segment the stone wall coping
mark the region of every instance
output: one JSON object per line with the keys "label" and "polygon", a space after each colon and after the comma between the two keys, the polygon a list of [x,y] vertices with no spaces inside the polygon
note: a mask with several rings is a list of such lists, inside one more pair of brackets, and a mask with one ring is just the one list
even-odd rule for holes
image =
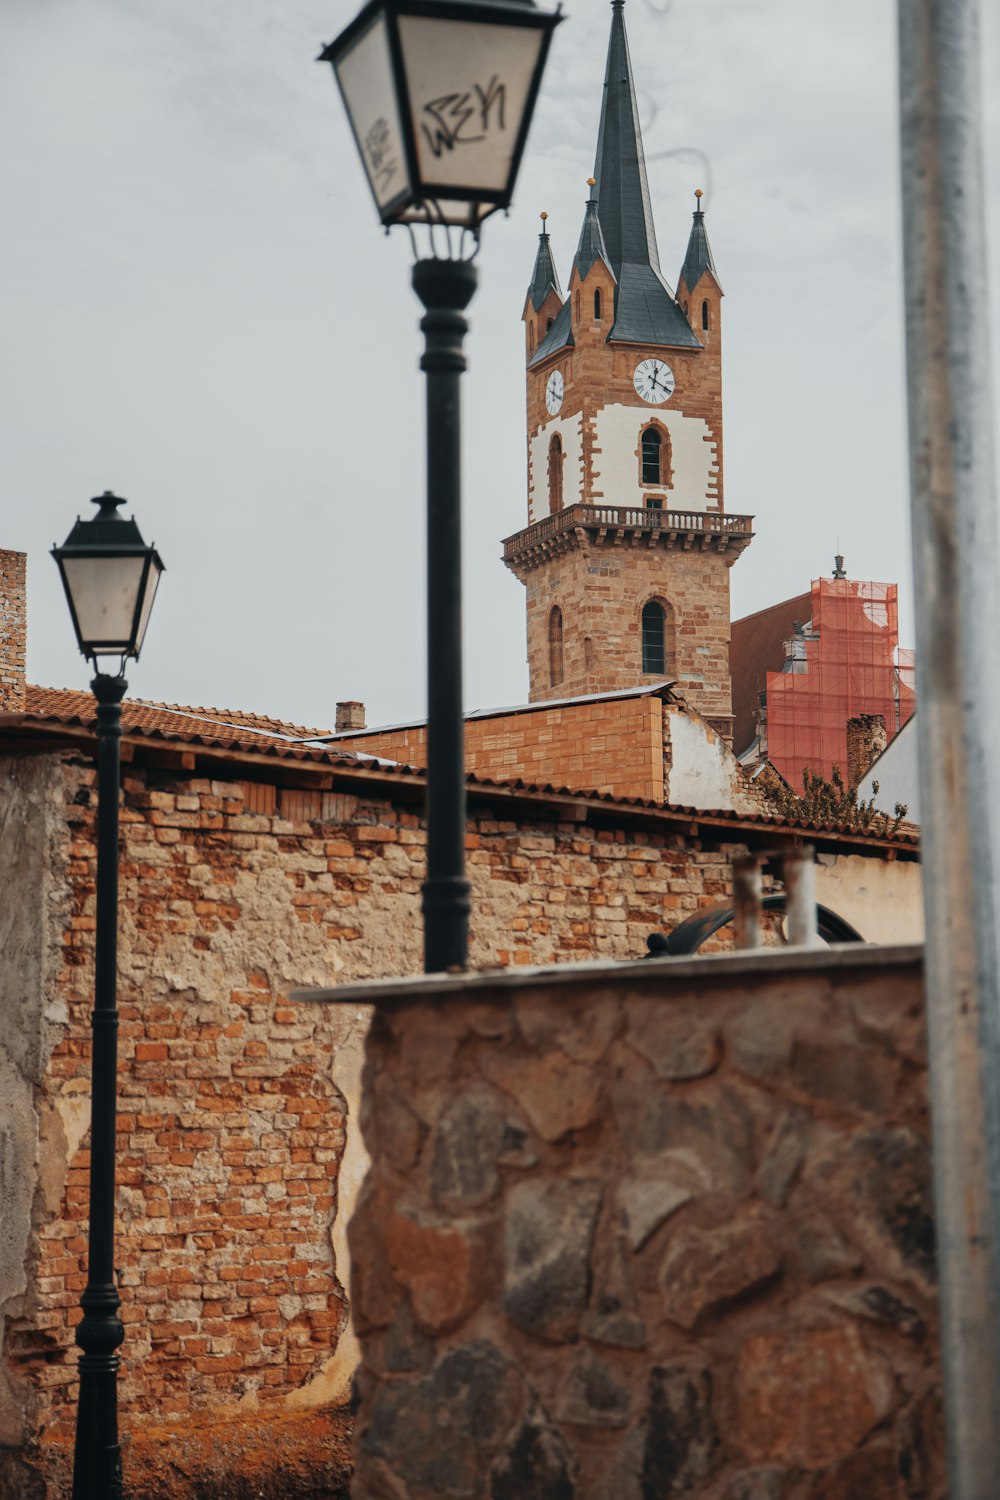
{"label": "stone wall coping", "polygon": [[554,989],[573,990],[616,981],[627,981],[630,988],[688,988],[693,980],[708,989],[732,988],[734,982],[793,978],[830,972],[845,975],[875,970],[922,969],[923,944],[850,944],[815,947],[790,947],[628,961],[602,960],[551,965],[484,969],[454,973],[421,974],[347,984],[331,988],[294,990],[289,998],[298,1002],[358,1005],[388,1005],[461,995],[485,1001],[504,993],[544,985]]}

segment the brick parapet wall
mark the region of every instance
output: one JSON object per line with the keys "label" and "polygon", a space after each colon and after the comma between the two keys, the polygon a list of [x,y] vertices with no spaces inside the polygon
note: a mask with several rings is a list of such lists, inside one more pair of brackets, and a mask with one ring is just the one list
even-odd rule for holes
{"label": "brick parapet wall", "polygon": [[368,1040],[363,1129],[374,1161],[350,1229],[357,1324],[363,1353],[355,1446],[357,1494],[400,1500],[554,1498],[641,1500],[688,1493],[712,1500],[936,1500],[945,1496],[919,949],[876,954],[774,955],[491,979],[382,986]]}
{"label": "brick parapet wall", "polygon": [[[615,796],[662,800],[664,793],[662,750],[663,720],[661,700],[651,694],[556,706],[465,721],[465,761],[467,771],[481,777],[597,791]],[[422,767],[426,766],[426,728],[423,724],[352,735],[343,745],[353,753],[361,752]]]}
{"label": "brick parapet wall", "polygon": [[26,554],[9,550],[0,550],[0,713],[22,712],[25,707],[26,654]]}
{"label": "brick parapet wall", "polygon": [[[342,1047],[367,1018],[361,1012],[304,1010],[286,1003],[290,988],[419,970],[424,837],[417,813],[407,803],[126,766],[121,824],[119,1216],[117,1253],[126,1337],[120,1386],[127,1473],[134,1500],[190,1494],[164,1457],[185,1448],[189,1468],[222,1499],[222,1478],[237,1464],[268,1494],[295,1494],[282,1454],[294,1453],[303,1472],[329,1461],[333,1429],[310,1426],[310,1410],[334,1398],[330,1370],[347,1312],[330,1245],[345,1127],[345,1103],[331,1076]],[[29,1088],[37,1117],[39,1177],[23,1191],[32,1227],[25,1296],[7,1305],[0,1404],[6,1459],[48,1476],[56,1493],[68,1466],[74,1414],[76,1357],[72,1342],[85,1275],[89,1100],[89,1041],[95,913],[95,774],[89,765],[58,756],[8,760],[3,793],[9,809],[18,804],[22,774],[46,781],[51,824],[48,873],[20,893],[26,909],[40,913],[55,970]],[[647,934],[728,893],[731,846],[703,849],[681,834],[479,815],[470,820],[466,854],[473,885],[473,962],[520,966],[601,954],[620,959],[643,954]],[[19,844],[0,851],[15,880]],[[305,1427],[289,1429],[297,1410]]]}

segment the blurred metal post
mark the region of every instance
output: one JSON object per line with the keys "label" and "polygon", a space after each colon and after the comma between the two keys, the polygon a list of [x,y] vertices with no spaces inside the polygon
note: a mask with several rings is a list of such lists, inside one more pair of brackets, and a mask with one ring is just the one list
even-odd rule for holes
{"label": "blurred metal post", "polygon": [[815,853],[813,845],[804,845],[784,852],[783,859],[783,879],[786,895],[787,940],[791,946],[816,946],[820,944],[817,925],[815,865]]}
{"label": "blurred metal post", "polygon": [[734,914],[734,946],[738,949],[756,949],[762,946],[762,874],[759,856],[751,853],[735,857],[732,862]]}
{"label": "blurred metal post", "polygon": [[913,543],[917,622],[917,684],[926,943],[926,994],[933,1122],[935,1184],[951,1500],[995,1500],[1000,1484],[1000,1339],[998,1335],[1000,1164],[1000,894],[1000,697],[997,660],[1000,643],[1000,543],[993,461],[988,308],[981,152],[980,42],[977,0],[899,0],[901,151]]}

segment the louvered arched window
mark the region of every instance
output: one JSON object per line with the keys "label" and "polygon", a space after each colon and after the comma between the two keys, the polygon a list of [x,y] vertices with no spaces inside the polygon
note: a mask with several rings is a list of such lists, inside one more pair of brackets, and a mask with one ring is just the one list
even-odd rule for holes
{"label": "louvered arched window", "polygon": [[550,612],[549,621],[549,650],[550,682],[553,687],[562,683],[564,674],[563,657],[563,624],[561,608],[554,606]]}
{"label": "louvered arched window", "polygon": [[563,506],[563,465],[564,457],[561,436],[556,432],[550,440],[548,454],[548,485],[550,513],[557,513]]}

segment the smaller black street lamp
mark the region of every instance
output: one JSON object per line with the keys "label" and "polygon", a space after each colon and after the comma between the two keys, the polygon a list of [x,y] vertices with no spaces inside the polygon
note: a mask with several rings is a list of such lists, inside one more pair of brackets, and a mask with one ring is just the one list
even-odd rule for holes
{"label": "smaller black street lamp", "polygon": [[[106,492],[92,502],[100,507],[95,518],[77,521],[63,546],[52,550],[62,578],[80,650],[96,672],[91,687],[97,702],[98,772],[95,1003],[92,1019],[92,1092],[88,1259],[88,1282],[80,1300],[84,1316],[77,1329],[80,1380],[72,1500],[113,1500],[123,1492],[117,1414],[118,1349],[124,1337],[114,1276],[115,1161],[118,1015],[116,1004],[121,701],[128,687],[123,675],[126,659],[138,658],[163,565],[154,547],[145,545],[134,521],[117,515],[122,499]],[[115,674],[101,670],[102,660],[118,658]]]}
{"label": "smaller black street lamp", "polygon": [[[461,584],[460,377],[465,368],[466,309],[478,286],[474,260],[482,220],[509,206],[552,35],[560,15],[539,11],[532,0],[372,0],[320,57],[333,67],[380,219],[387,228],[397,224],[413,227],[427,225],[431,255],[416,259],[411,282],[426,311],[420,325],[426,340],[420,368],[427,374],[427,527],[428,703],[427,877],[423,885],[424,967],[429,972],[468,966],[469,883],[465,876],[464,840],[466,831],[461,636]],[[461,230],[455,250],[451,230]]]}

